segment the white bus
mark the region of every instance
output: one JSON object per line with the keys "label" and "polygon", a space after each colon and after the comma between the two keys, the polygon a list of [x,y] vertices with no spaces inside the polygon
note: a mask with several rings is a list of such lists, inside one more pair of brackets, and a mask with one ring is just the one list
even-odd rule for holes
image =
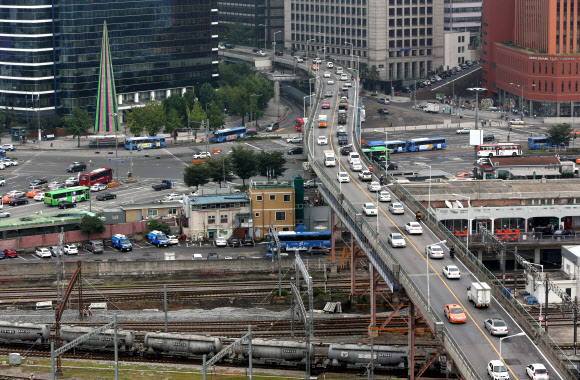
{"label": "white bus", "polygon": [[477,157],[516,157],[522,155],[522,148],[520,144],[508,143],[500,143],[496,144],[485,144],[477,146]]}
{"label": "white bus", "polygon": [[323,152],[324,154],[324,163],[326,167],[332,166],[336,166],[336,158],[334,152],[331,150],[327,150]]}

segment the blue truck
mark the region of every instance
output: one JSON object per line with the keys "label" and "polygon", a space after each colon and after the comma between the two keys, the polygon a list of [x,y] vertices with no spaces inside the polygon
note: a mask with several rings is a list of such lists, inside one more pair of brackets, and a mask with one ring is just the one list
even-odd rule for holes
{"label": "blue truck", "polygon": [[162,247],[167,247],[170,243],[169,239],[167,237],[164,233],[160,231],[155,230],[150,232],[149,232],[147,236],[148,241],[153,245],[154,245],[158,247],[164,246]]}
{"label": "blue truck", "polygon": [[113,236],[112,237],[111,242],[113,247],[122,251],[132,251],[133,246],[132,245],[132,244],[127,237],[127,236],[121,234],[117,234]]}

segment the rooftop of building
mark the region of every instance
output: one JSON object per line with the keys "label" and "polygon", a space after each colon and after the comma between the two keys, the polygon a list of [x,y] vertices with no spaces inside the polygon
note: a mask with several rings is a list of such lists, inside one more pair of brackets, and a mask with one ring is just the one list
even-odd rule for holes
{"label": "rooftop of building", "polygon": [[15,217],[7,219],[0,220],[0,230],[44,225],[70,223],[80,221],[84,215],[96,216],[96,214],[87,211],[63,210],[64,211],[46,212],[40,212],[37,214],[30,214],[19,217]]}
{"label": "rooftop of building", "polygon": [[556,156],[540,157],[527,156],[525,157],[490,157],[489,160],[491,163],[491,165],[482,165],[482,167],[499,166],[548,166],[561,165],[560,161]]}
{"label": "rooftop of building", "polygon": [[250,199],[248,195],[244,193],[240,193],[236,194],[223,194],[203,196],[188,196],[190,205],[215,204],[221,203],[242,202],[249,202]]}
{"label": "rooftop of building", "polygon": [[290,180],[281,180],[279,181],[254,181],[250,182],[250,190],[266,190],[271,189],[269,190],[284,189],[293,189],[295,184]]}
{"label": "rooftop of building", "polygon": [[178,201],[164,201],[160,200],[158,201],[139,203],[134,203],[121,205],[120,208],[123,210],[138,210],[142,209],[165,208],[182,208],[182,202]]}

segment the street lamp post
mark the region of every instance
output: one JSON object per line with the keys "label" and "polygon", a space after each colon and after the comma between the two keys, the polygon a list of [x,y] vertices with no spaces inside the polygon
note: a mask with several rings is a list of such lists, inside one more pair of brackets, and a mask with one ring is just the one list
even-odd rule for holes
{"label": "street lamp post", "polygon": [[[541,267],[541,279],[542,285],[544,282],[544,276],[543,271],[544,273],[544,268],[543,264],[539,264],[528,262],[526,262],[530,265],[538,266]],[[542,304],[539,299],[539,296],[538,298],[540,306],[540,316],[542,316]],[[540,328],[542,327],[542,323],[540,320]]]}
{"label": "street lamp post", "polygon": [[305,42],[307,42],[307,48],[306,57],[309,58],[309,44],[310,42],[314,42],[316,40],[314,39],[309,39]]}
{"label": "street lamp post", "polygon": [[524,121],[523,105],[524,97],[523,95],[524,91],[524,87],[529,87],[527,86],[535,87],[535,84],[521,85],[513,83],[510,83],[510,85],[514,85],[520,87],[521,87],[521,96],[520,100],[521,116],[521,120]]}
{"label": "street lamp post", "polygon": [[462,197],[467,199],[468,201],[468,214],[467,233],[467,237],[466,248],[468,252],[469,250],[469,237],[472,230],[471,223],[470,213],[471,207],[470,198],[471,197],[460,194],[455,194],[455,193],[451,195],[453,195],[458,197]]}
{"label": "street lamp post", "polygon": [[[427,293],[428,309],[428,313],[430,309],[430,290],[429,271],[429,253],[426,252],[426,266],[427,286]],[[433,243],[428,246],[430,247],[434,245],[443,244],[444,244],[448,241],[447,240],[443,240],[436,243]]]}
{"label": "street lamp post", "polygon": [[277,31],[273,33],[274,36],[273,45],[274,55],[276,52],[276,35],[277,33],[281,33],[281,31]]}
{"label": "street lamp post", "polygon": [[487,89],[485,88],[474,87],[472,88],[467,88],[467,90],[474,92],[475,92],[476,96],[476,100],[475,117],[475,129],[479,129],[478,124],[478,111],[479,105],[478,96],[480,92],[487,91]]}
{"label": "street lamp post", "polygon": [[257,94],[250,94],[250,118],[249,122],[251,123],[252,119],[252,112],[253,106],[252,108],[253,103],[252,101],[252,97],[256,96],[260,96]]}
{"label": "street lamp post", "polygon": [[[113,127],[115,130],[115,163],[116,167],[115,171],[116,181],[115,181],[118,185],[118,142],[117,135],[118,133],[117,129],[118,115],[117,113],[108,113],[110,114],[108,115],[113,117]],[[116,123],[115,118],[117,118],[117,122]]]}
{"label": "street lamp post", "polygon": [[348,68],[352,68],[352,59],[353,61],[352,56],[353,46],[351,42],[345,42],[345,45],[348,46],[350,45],[350,56],[351,58],[350,63],[350,67]]}
{"label": "street lamp post", "polygon": [[501,354],[502,350],[502,341],[509,338],[521,336],[526,334],[524,332],[520,332],[520,333],[509,336],[504,337],[500,338],[499,353],[499,361],[502,362],[502,358]]}
{"label": "street lamp post", "polygon": [[432,166],[428,164],[430,172],[429,178],[428,195],[428,210],[429,214],[431,212],[430,207],[431,209],[431,190],[432,172]]}

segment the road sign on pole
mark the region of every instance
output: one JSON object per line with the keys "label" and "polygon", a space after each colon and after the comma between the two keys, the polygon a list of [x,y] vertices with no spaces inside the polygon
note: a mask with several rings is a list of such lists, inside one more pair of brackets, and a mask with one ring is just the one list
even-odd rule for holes
{"label": "road sign on pole", "polygon": [[538,316],[538,320],[541,322],[542,321],[544,321],[544,317],[545,316],[542,315]]}

